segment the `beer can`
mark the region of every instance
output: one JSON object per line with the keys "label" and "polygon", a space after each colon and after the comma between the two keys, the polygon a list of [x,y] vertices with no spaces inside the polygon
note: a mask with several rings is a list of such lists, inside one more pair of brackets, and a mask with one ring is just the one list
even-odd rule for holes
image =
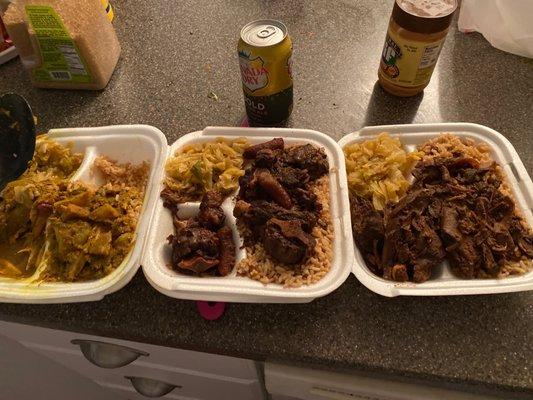
{"label": "beer can", "polygon": [[245,101],[246,112],[250,126],[275,126],[283,124],[289,117],[292,111],[293,103],[293,83],[291,66],[292,48],[292,43],[286,27],[282,22],[274,20],[258,20],[249,23],[242,28],[238,45],[238,54]]}
{"label": "beer can", "polygon": [[109,21],[112,22],[114,18],[114,12],[113,8],[111,4],[108,0],[101,0],[101,2],[105,10]]}

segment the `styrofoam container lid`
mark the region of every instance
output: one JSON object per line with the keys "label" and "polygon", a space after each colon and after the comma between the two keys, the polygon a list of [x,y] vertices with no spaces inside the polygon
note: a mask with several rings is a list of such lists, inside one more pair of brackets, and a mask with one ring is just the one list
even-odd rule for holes
{"label": "styrofoam container lid", "polygon": [[[185,134],[169,148],[168,157],[172,156],[179,149],[187,145],[212,141],[219,137],[230,139],[245,137],[253,144],[264,142],[276,137],[282,137],[288,145],[311,143],[325,149],[330,166],[330,209],[334,231],[334,258],[329,272],[317,283],[296,288],[286,288],[278,284],[264,284],[246,277],[237,276],[235,267],[227,277],[200,277],[184,275],[169,268],[171,249],[166,240],[169,235],[174,233],[170,211],[163,207],[163,201],[160,197],[156,202],[154,216],[147,240],[142,263],[145,276],[156,289],[169,296],[182,299],[216,301],[272,303],[298,303],[307,302],[331,292],[341,285],[350,274],[353,257],[353,242],[348,202],[348,194],[344,160],[344,156],[338,144],[326,135],[312,130],[271,128],[242,128],[208,127],[202,131]],[[233,214],[234,196],[230,196],[223,204],[227,224],[233,229],[234,239],[238,248],[242,243],[237,231]],[[179,208],[183,218],[194,216],[198,211],[199,203],[186,203]],[[246,256],[244,249],[238,249],[237,262]],[[154,189],[158,194],[163,189],[163,180]]]}
{"label": "styrofoam container lid", "polygon": [[162,173],[167,151],[167,141],[161,131],[153,127],[145,125],[125,125],[105,127],[62,129],[51,130],[47,135],[55,141],[63,144],[72,143],[74,151],[84,153],[84,158],[79,169],[71,179],[95,183],[96,177],[90,172],[95,157],[103,155],[122,163],[129,162],[135,165],[147,160],[150,164],[150,169],[145,196],[137,227],[135,244],[129,254],[117,268],[108,275],[98,280],[82,282],[36,282],[33,277],[18,280],[5,278],[0,278],[0,301],[19,303],[61,303],[100,300],[107,294],[117,291],[128,283],[139,269],[144,242],[149,229],[156,201],[159,196],[159,191],[155,190],[162,178]]}
{"label": "styrofoam container lid", "polygon": [[[338,142],[342,149],[347,145],[372,139],[382,132],[387,132],[393,137],[398,137],[408,151],[414,150],[417,145],[434,138],[445,132],[452,133],[461,138],[470,138],[477,142],[483,142],[490,146],[493,159],[501,166],[507,177],[510,187],[514,194],[517,205],[528,224],[533,227],[533,183],[516,151],[510,142],[501,134],[494,130],[482,125],[467,123],[443,123],[439,124],[425,124],[397,125],[366,127],[359,131],[346,135]],[[397,282],[386,280],[373,274],[366,264],[354,242],[354,255],[353,272],[361,283],[376,293],[386,296],[410,295],[421,296],[488,294],[533,290],[533,270],[521,276],[513,276],[500,279],[462,279],[453,275],[446,262],[436,269],[429,280],[423,283]]]}
{"label": "styrofoam container lid", "polygon": [[15,46],[12,46],[7,49],[1,52],[0,53],[0,65],[5,63],[18,56],[18,52]]}

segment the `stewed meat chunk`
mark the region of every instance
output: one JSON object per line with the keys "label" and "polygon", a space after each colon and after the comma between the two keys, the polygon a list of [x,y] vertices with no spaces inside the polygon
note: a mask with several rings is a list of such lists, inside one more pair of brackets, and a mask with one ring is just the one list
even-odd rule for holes
{"label": "stewed meat chunk", "polygon": [[303,230],[299,220],[284,221],[276,218],[272,218],[267,222],[263,242],[266,252],[274,259],[285,264],[295,264],[300,263],[306,259],[312,252],[316,242],[313,236]]}

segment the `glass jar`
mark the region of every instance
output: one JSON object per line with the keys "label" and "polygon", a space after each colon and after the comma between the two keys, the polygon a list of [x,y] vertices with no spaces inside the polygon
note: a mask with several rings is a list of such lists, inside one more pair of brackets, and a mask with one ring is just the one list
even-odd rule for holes
{"label": "glass jar", "polygon": [[428,85],[442,48],[454,13],[457,7],[457,0],[396,0],[393,9],[389,24],[378,72],[379,84],[388,92],[394,95],[404,97],[416,95],[421,92]]}

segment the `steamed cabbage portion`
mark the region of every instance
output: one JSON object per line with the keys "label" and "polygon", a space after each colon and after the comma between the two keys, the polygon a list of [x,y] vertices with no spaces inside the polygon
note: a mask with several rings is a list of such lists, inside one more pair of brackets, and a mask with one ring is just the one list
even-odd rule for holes
{"label": "steamed cabbage portion", "polygon": [[408,175],[421,156],[421,152],[405,152],[399,139],[390,137],[387,133],[382,133],[375,139],[349,145],[344,148],[349,189],[352,193],[361,197],[372,199],[373,205],[376,210],[383,210],[386,204],[398,202],[409,186]]}
{"label": "steamed cabbage portion", "polygon": [[36,149],[32,160],[25,175],[30,175],[36,172],[44,172],[50,175],[56,176],[60,178],[66,179],[76,172],[81,164],[83,157],[83,153],[77,153],[72,151],[72,144],[62,145],[50,139],[46,136],[40,136],[36,142]]}
{"label": "steamed cabbage portion", "polygon": [[9,277],[20,278],[27,277],[33,274],[37,266],[42,260],[43,248],[45,240],[45,229],[49,215],[50,208],[44,205],[53,204],[67,188],[68,180],[78,169],[83,158],[83,154],[73,152],[71,146],[63,146],[49,139],[44,135],[37,139],[34,156],[27,169],[21,177],[7,184],[0,194],[0,277]]}
{"label": "steamed cabbage portion", "polygon": [[237,190],[239,177],[243,175],[243,153],[249,144],[245,138],[241,138],[231,141],[219,138],[214,141],[190,145],[178,150],[169,160],[166,165],[166,171],[165,186],[174,192],[184,201],[197,201],[208,191],[214,189],[227,195]]}
{"label": "steamed cabbage portion", "polygon": [[71,179],[81,164],[83,154],[72,152],[71,147],[61,145],[42,136],[37,143],[34,157],[25,173],[18,179],[8,184],[0,194],[0,278],[28,279],[35,281],[75,282],[102,278],[117,269],[127,257],[135,242],[136,228],[142,207],[150,166],[145,162],[138,165],[121,164],[99,155],[92,164],[92,172],[98,175],[103,184],[99,186]]}
{"label": "steamed cabbage portion", "polygon": [[106,183],[98,187],[94,187],[81,182],[72,182],[65,193],[63,199],[53,204],[53,212],[50,216],[46,228],[47,248],[44,254],[46,268],[42,270],[39,279],[47,281],[83,281],[102,278],[117,269],[128,255],[134,244],[137,224],[142,207],[149,166],[145,163],[135,166],[128,164],[118,164],[100,156],[94,161],[93,170],[105,179]]}

